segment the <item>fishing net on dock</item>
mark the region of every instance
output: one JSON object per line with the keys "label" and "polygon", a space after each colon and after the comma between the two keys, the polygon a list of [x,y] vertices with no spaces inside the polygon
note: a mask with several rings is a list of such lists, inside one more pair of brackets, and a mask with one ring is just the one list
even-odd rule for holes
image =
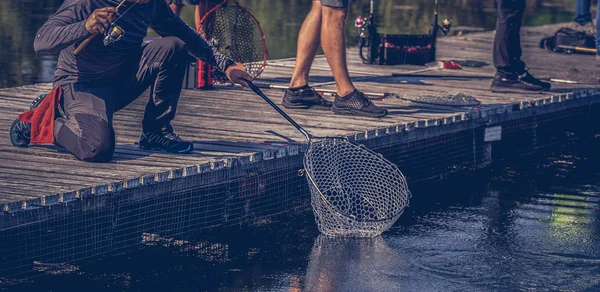
{"label": "fishing net on dock", "polygon": [[374,237],[389,229],[401,215],[408,204],[410,196],[404,176],[395,165],[378,154],[361,145],[354,144],[344,138],[325,138],[315,141],[311,141],[304,158],[304,166],[311,193],[311,202],[319,230],[324,234],[329,236]]}
{"label": "fishing net on dock", "polygon": [[433,94],[417,96],[405,96],[400,99],[412,102],[417,104],[421,104],[437,106],[460,107],[477,106],[482,103],[474,97],[470,95],[464,93],[456,92],[446,94]]}
{"label": "fishing net on dock", "polygon": [[[201,32],[220,52],[235,61],[244,65],[248,74],[254,78],[258,77],[262,72],[266,66],[267,53],[265,39],[261,26],[254,16],[246,9],[234,0],[225,0],[210,11],[203,17],[200,24]],[[218,70],[213,71],[213,79],[216,84],[231,84],[225,73]]]}

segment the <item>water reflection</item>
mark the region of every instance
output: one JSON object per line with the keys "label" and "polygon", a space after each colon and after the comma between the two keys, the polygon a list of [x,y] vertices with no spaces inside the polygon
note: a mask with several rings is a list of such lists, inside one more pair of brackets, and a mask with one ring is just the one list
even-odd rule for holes
{"label": "water reflection", "polygon": [[390,248],[381,236],[366,239],[336,238],[325,237],[321,235],[315,241],[311,254],[305,278],[305,291],[398,291],[401,287],[401,282],[398,278],[407,277],[406,270],[409,265],[397,252]]}
{"label": "water reflection", "polygon": [[[39,56],[33,50],[33,39],[37,31],[50,15],[55,12],[62,0],[47,0],[43,1],[25,0],[20,1],[0,0],[0,65],[0,87],[24,85],[39,82],[51,82],[57,56]],[[270,59],[291,57],[295,55],[297,35],[303,20],[309,10],[311,0],[238,0],[241,4],[249,9],[260,21],[267,39],[267,45]],[[433,16],[433,0],[377,0],[378,24],[382,33],[422,33],[427,31]],[[457,30],[469,31],[473,28],[493,29],[495,21],[495,0],[463,0],[457,1],[441,0],[439,9],[441,17],[452,19]],[[573,14],[575,0],[527,0],[528,8],[525,20],[525,25],[534,25],[570,21]],[[352,24],[357,15],[364,15],[368,12],[369,0],[351,0],[350,16],[347,23],[347,42],[352,45],[356,33]],[[181,15],[188,23],[193,24],[193,8],[185,7]]]}

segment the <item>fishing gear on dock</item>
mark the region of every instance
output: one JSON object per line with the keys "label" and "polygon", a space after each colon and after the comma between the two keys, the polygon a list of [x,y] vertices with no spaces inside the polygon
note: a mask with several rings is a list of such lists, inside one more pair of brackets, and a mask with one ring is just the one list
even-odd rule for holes
{"label": "fishing gear on dock", "polygon": [[[424,95],[413,97],[415,96],[402,96],[395,93],[387,92],[381,93],[365,92],[364,94],[369,97],[369,99],[376,101],[386,99],[397,99],[412,103],[415,106],[425,105],[447,107],[468,107],[477,106],[482,103],[474,97],[463,93],[452,93],[444,95]],[[260,83],[257,82],[253,84],[258,88],[269,89],[274,89],[285,90],[289,88],[289,86]],[[329,96],[334,97],[337,93],[337,91],[333,89],[315,89],[315,91],[324,96]]]}
{"label": "fishing gear on dock", "polygon": [[[436,60],[436,42],[439,29],[445,36],[449,33],[452,24],[449,19],[443,19],[441,26],[438,22],[438,0],[435,0],[434,11],[434,19],[431,25],[429,34],[425,35],[391,34],[378,34],[374,14],[374,1],[370,0],[370,10],[368,18],[364,18],[360,16],[356,19],[354,24],[358,31],[358,39],[359,55],[365,64],[392,65],[404,64],[423,65]],[[363,52],[363,48],[368,48],[366,57]]]}

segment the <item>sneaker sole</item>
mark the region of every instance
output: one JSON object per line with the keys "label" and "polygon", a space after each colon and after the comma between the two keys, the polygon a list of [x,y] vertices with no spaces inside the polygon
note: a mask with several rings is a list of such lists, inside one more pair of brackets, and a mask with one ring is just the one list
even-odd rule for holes
{"label": "sneaker sole", "polygon": [[286,103],[288,102],[283,101],[282,104],[286,109],[306,109],[325,110],[329,110],[332,108],[330,107],[318,105],[314,105],[296,104]]}
{"label": "sneaker sole", "polygon": [[544,89],[536,90],[516,89],[510,88],[506,88],[490,87],[491,92],[496,93],[537,93],[542,94],[544,93]]}
{"label": "sneaker sole", "polygon": [[351,109],[342,108],[338,108],[334,106],[331,109],[334,113],[340,115],[361,116],[375,118],[381,118],[385,117],[388,113],[387,111],[383,113],[378,114],[370,113],[366,113],[364,112]]}
{"label": "sneaker sole", "polygon": [[139,148],[143,150],[160,152],[165,153],[184,154],[189,153],[194,151],[193,146],[188,147],[187,149],[179,151],[167,151],[161,148],[155,147],[147,147],[139,145]]}

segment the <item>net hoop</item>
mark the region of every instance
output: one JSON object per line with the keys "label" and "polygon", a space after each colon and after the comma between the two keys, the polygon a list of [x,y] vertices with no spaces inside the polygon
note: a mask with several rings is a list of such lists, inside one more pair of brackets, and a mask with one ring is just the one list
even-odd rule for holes
{"label": "net hoop", "polygon": [[[388,161],[381,155],[361,145],[354,143],[343,137],[325,137],[322,141],[316,142],[309,140],[308,148],[303,160],[304,172],[308,181],[311,193],[311,202],[319,230],[324,234],[330,236],[372,237],[379,235],[393,225],[402,214],[407,206],[411,195],[406,184],[406,179],[396,165]],[[383,181],[387,177],[391,178],[387,184],[382,184],[387,189],[380,192],[381,197],[377,197],[381,189],[381,181],[374,180],[370,170],[374,166],[378,167]],[[337,157],[331,157],[332,153],[336,153]],[[320,180],[315,178],[315,175],[320,176]],[[388,184],[395,184],[391,189]],[[365,192],[365,184],[369,190]],[[354,156],[357,161],[351,161]],[[321,145],[314,148],[319,142]],[[326,175],[323,173],[336,173]],[[337,201],[335,205],[331,200]],[[339,159],[339,163],[334,161]],[[329,197],[324,192],[328,193]]]}
{"label": "net hoop", "polygon": [[[207,12],[202,18],[198,26],[204,28],[204,25],[207,20],[207,18],[217,11],[220,8],[226,5],[230,1],[232,2],[247,15],[249,15],[251,20],[255,23],[259,33],[263,49],[263,59],[259,70],[255,72],[247,72],[252,76],[252,81],[259,77],[265,69],[267,64],[267,55],[268,55],[266,43],[266,38],[260,23],[253,14],[250,13],[246,8],[242,6],[235,0],[225,0],[220,3]],[[231,81],[218,78],[219,79],[215,79],[216,83],[223,85],[227,85],[232,86]],[[206,35],[204,36],[207,40],[210,40],[211,36]],[[248,63],[240,63],[246,66]],[[206,31],[205,29],[205,34],[207,34]],[[250,62],[255,63],[257,62]]]}

